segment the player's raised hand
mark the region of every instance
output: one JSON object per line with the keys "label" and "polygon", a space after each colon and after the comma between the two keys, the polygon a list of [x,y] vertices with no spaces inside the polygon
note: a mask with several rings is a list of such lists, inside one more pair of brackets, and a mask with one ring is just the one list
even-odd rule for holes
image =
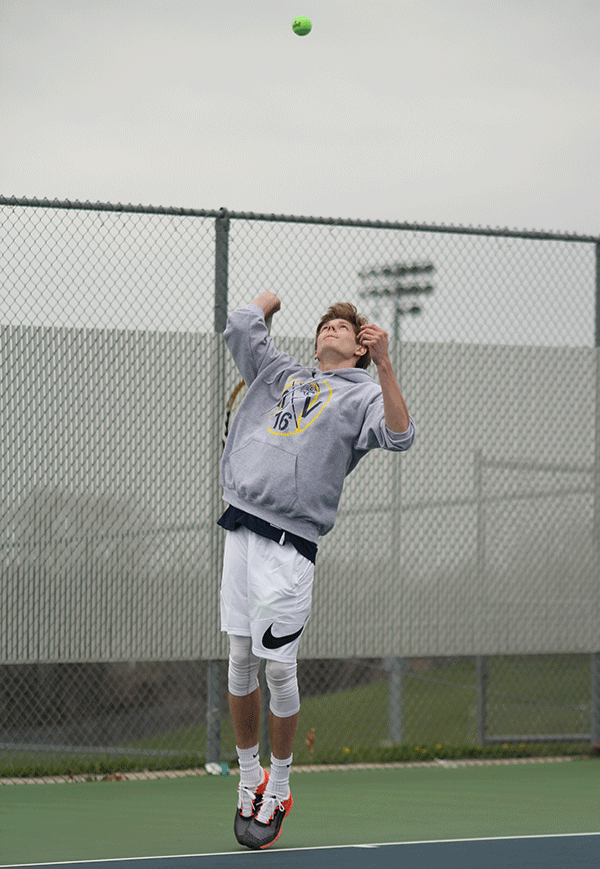
{"label": "player's raised hand", "polygon": [[254,300],[254,303],[261,307],[264,313],[266,320],[270,318],[281,309],[281,301],[275,294],[269,291],[264,291],[259,297]]}
{"label": "player's raised hand", "polygon": [[358,339],[361,344],[369,349],[372,361],[376,366],[388,358],[389,338],[388,333],[378,326],[374,324],[368,324],[360,328],[358,335]]}

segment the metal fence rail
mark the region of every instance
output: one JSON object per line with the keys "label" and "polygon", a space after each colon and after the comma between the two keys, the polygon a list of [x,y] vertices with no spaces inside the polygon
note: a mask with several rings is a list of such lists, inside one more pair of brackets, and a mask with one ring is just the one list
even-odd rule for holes
{"label": "metal fence rail", "polygon": [[389,331],[396,370],[420,434],[406,457],[372,454],[348,478],[336,528],[320,545],[313,615],[300,651],[302,708],[297,759],[325,762],[475,750],[551,750],[550,744],[600,745],[600,555],[600,239],[567,234],[201,210],[0,198],[0,399],[0,558],[0,775],[66,774],[70,771],[191,765],[235,755],[226,705],[226,645],[219,633],[217,608],[222,539],[214,523],[221,509],[218,475],[224,406],[240,380],[220,338],[228,312],[269,288],[283,299],[271,333],[280,348],[309,363],[317,318],[332,301],[349,300]]}

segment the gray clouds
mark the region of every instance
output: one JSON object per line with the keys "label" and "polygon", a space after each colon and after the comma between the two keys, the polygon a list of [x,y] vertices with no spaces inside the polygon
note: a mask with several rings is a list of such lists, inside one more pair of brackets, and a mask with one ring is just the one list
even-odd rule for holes
{"label": "gray clouds", "polygon": [[[556,229],[594,234],[600,233],[600,4],[583,0],[507,0],[501,4],[478,0],[221,0],[214,1],[118,0],[0,0],[0,106],[2,117],[0,189],[4,195],[122,202],[380,219]],[[312,17],[313,33],[301,39],[293,34],[290,23],[298,13]]]}

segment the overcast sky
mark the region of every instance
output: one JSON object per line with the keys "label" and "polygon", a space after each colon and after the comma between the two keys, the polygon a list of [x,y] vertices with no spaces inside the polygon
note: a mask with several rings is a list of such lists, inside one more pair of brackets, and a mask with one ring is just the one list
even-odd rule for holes
{"label": "overcast sky", "polygon": [[[0,191],[2,195],[340,217],[600,233],[600,0],[246,0],[0,0]],[[291,22],[300,13],[313,19],[313,32],[302,38],[292,33]]]}

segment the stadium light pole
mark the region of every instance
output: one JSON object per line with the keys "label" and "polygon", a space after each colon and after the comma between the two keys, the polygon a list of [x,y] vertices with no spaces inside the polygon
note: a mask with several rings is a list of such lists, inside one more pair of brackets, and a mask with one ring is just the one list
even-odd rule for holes
{"label": "stadium light pole", "polygon": [[[435,270],[433,263],[419,263],[407,264],[397,263],[393,265],[359,271],[359,277],[364,285],[358,294],[365,299],[382,299],[390,301],[393,306],[393,338],[396,361],[397,375],[400,381],[400,353],[401,319],[407,315],[417,315],[423,311],[418,301],[420,296],[431,294],[434,288],[429,278]],[[390,656],[384,661],[388,675],[388,726],[389,740],[391,744],[401,744],[403,737],[403,684],[406,667],[405,658],[398,656]],[[396,474],[395,511],[396,516],[394,525],[398,532],[401,526],[401,496],[400,465],[398,462]]]}
{"label": "stadium light pole", "polygon": [[367,299],[387,300],[393,304],[393,337],[395,344],[400,341],[401,318],[409,314],[414,315],[421,313],[422,308],[418,300],[422,295],[429,295],[435,289],[429,278],[435,270],[433,263],[415,263],[413,264],[397,264],[360,271],[359,276],[365,285],[359,292],[360,297]]}

